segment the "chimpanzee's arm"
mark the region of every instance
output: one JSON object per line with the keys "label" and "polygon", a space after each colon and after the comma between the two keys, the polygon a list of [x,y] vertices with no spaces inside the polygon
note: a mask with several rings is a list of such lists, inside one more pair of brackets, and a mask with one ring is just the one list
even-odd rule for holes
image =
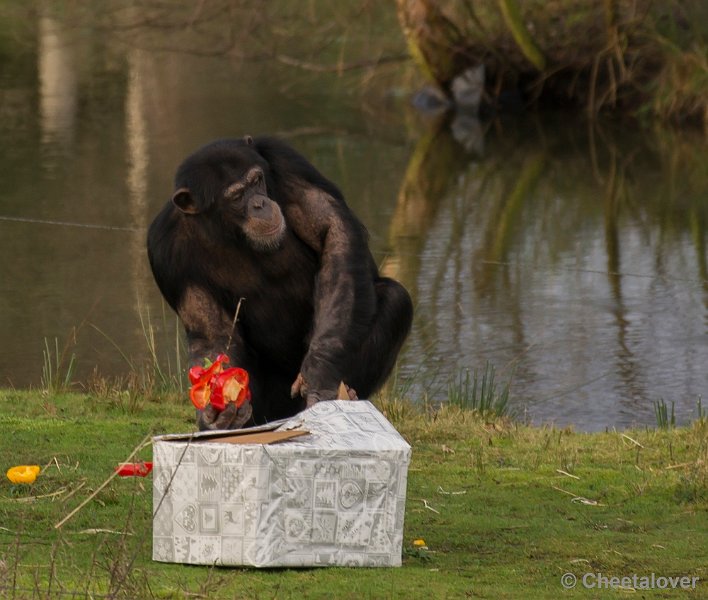
{"label": "chimpanzee's arm", "polygon": [[[239,341],[237,332],[232,332],[233,320],[206,291],[198,287],[188,286],[185,291],[178,306],[178,313],[185,326],[187,334],[190,365],[203,365],[205,358],[214,359],[218,354],[227,353],[229,349],[233,350]],[[250,420],[252,413],[251,403],[247,402],[238,409],[235,404],[230,404],[223,412],[217,412],[211,405],[207,405],[204,410],[197,409],[196,419],[199,430],[230,429],[241,427]]]}
{"label": "chimpanzee's arm", "polygon": [[188,342],[189,360],[190,365],[202,365],[205,358],[214,359],[219,353],[226,353],[232,326],[233,315],[229,316],[210,294],[198,286],[188,286],[184,292],[177,307],[177,312],[185,327]]}
{"label": "chimpanzee's arm", "polygon": [[321,399],[334,399],[347,361],[351,359],[351,353],[365,340],[376,309],[376,296],[373,283],[376,267],[369,250],[366,231],[342,201],[317,188],[304,187],[301,194],[292,199],[285,207],[288,222],[297,236],[320,255],[320,267],[316,280],[314,295],[314,323],[309,348],[302,363],[300,375],[293,386],[293,392],[303,394],[309,405]]}

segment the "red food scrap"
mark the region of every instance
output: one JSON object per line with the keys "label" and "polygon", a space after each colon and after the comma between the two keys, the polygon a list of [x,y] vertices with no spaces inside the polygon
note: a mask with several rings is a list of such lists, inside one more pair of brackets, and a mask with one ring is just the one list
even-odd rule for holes
{"label": "red food scrap", "polygon": [[221,353],[208,368],[197,366],[192,367],[189,371],[189,378],[192,385],[190,389],[190,398],[195,407],[201,410],[209,403],[218,411],[223,411],[228,403],[235,403],[238,409],[245,401],[250,401],[251,395],[248,387],[249,379],[247,371],[238,367],[224,369],[223,364],[229,362],[229,357]]}
{"label": "red food scrap", "polygon": [[125,477],[132,476],[146,477],[152,470],[153,466],[153,462],[141,462],[139,463],[120,463],[115,469],[119,476]]}

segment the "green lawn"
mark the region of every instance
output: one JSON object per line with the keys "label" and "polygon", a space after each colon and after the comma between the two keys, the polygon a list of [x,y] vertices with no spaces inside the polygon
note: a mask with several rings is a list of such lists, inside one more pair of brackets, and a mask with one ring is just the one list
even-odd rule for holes
{"label": "green lawn", "polygon": [[[632,589],[586,589],[581,582],[596,583],[596,573],[606,577],[700,577],[695,589],[636,590],[638,598],[708,598],[708,423],[705,419],[688,428],[581,434],[565,429],[528,427],[504,421],[486,422],[472,413],[449,408],[427,415],[404,404],[383,404],[382,409],[414,449],[409,476],[402,569],[274,569],[211,568],[157,563],[151,560],[151,478],[115,478],[59,529],[53,528],[104,483],[120,463],[150,434],[190,431],[194,425],[191,404],[121,401],[79,394],[44,395],[40,392],[0,391],[0,469],[19,464],[38,464],[44,468],[34,485],[12,485],[4,476],[0,485],[0,598],[94,598],[104,596],[129,598],[333,598],[382,598],[495,598],[622,597]],[[578,577],[576,589],[565,591],[560,582],[566,572]],[[138,453],[140,460],[152,457],[149,444]],[[413,546],[413,540],[424,538],[428,550]]]}

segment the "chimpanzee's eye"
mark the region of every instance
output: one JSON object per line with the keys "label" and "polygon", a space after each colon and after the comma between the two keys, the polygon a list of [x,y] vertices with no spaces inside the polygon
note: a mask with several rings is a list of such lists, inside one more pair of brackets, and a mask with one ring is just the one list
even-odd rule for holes
{"label": "chimpanzee's eye", "polygon": [[232,185],[227,188],[224,193],[224,197],[228,200],[234,201],[239,199],[243,194],[244,188],[240,185]]}

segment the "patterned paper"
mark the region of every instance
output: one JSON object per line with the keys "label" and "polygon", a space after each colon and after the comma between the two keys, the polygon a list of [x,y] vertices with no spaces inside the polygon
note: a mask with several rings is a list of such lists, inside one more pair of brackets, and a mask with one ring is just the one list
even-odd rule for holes
{"label": "patterned paper", "polygon": [[272,445],[207,442],[164,436],[153,438],[154,488],[153,559],[158,561],[213,565],[247,565],[259,567],[344,565],[351,566],[401,566],[402,534],[410,447],[370,401],[329,401],[321,402],[281,425],[279,429],[305,429],[310,435]]}

